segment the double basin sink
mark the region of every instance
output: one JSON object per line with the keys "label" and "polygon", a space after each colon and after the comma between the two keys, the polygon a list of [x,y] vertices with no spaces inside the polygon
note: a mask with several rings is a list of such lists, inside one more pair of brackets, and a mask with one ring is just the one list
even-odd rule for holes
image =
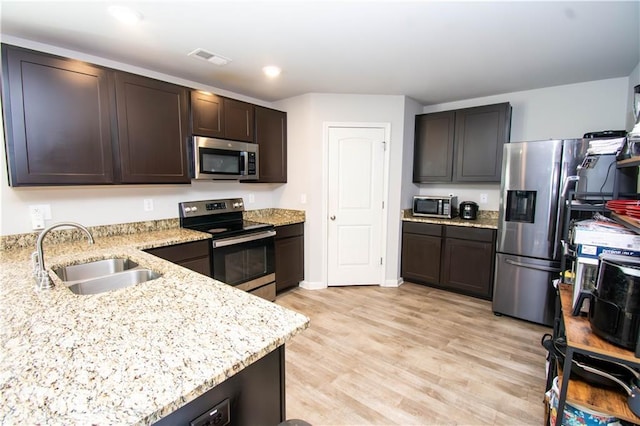
{"label": "double basin sink", "polygon": [[160,274],[152,270],[138,266],[138,264],[127,258],[110,258],[106,259],[67,266],[52,269],[54,272],[73,293],[81,295],[95,294],[127,287],[144,282],[159,278]]}

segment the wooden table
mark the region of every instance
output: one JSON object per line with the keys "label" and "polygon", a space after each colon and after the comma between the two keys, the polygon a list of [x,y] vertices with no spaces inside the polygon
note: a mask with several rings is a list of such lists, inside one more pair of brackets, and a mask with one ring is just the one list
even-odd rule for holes
{"label": "wooden table", "polygon": [[[559,284],[559,290],[564,328],[567,344],[563,372],[570,372],[574,353],[581,353],[627,364],[640,369],[640,358],[635,357],[634,352],[614,345],[597,336],[592,332],[589,320],[585,317],[579,316],[572,316],[573,304],[573,290],[571,285],[565,284]],[[563,374],[561,378],[560,391],[557,413],[559,418],[556,422],[558,426],[562,425],[565,401],[596,411],[608,414],[640,425],[640,418],[631,411],[627,403],[627,394],[622,390],[601,388],[590,385],[584,381],[571,379],[569,374]]]}

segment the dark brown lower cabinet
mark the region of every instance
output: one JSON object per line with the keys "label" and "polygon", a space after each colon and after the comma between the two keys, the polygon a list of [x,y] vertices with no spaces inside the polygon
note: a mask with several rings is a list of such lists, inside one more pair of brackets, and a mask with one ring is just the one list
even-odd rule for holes
{"label": "dark brown lower cabinet", "polygon": [[445,288],[481,298],[490,300],[492,296],[493,273],[495,254],[495,231],[490,229],[469,228],[452,226],[447,226],[443,254],[441,285]]}
{"label": "dark brown lower cabinet", "polygon": [[278,293],[289,289],[298,285],[304,278],[304,224],[300,223],[276,227],[275,248],[276,291]]}
{"label": "dark brown lower cabinet", "polygon": [[211,240],[202,240],[200,241],[190,242],[145,250],[146,252],[204,275],[211,277]]}
{"label": "dark brown lower cabinet", "polygon": [[285,384],[285,350],[283,345],[224,381],[194,400],[155,423],[154,426],[177,426],[226,424],[235,425],[276,425],[285,420],[286,401]]}
{"label": "dark brown lower cabinet", "polygon": [[489,300],[492,296],[492,290],[495,250],[496,230],[471,227],[410,222],[403,222],[402,265],[401,271],[403,279]]}
{"label": "dark brown lower cabinet", "polygon": [[440,277],[440,270],[443,226],[439,225],[409,222],[404,222],[403,227],[402,254],[401,267],[403,279],[424,283],[438,284]]}

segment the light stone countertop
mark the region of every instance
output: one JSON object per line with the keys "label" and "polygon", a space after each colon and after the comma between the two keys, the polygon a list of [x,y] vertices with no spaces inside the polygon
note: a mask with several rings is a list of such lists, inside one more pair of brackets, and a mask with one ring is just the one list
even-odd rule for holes
{"label": "light stone countertop", "polygon": [[251,210],[245,211],[243,215],[244,219],[251,221],[270,224],[276,226],[281,226],[302,223],[304,223],[306,216],[305,211],[275,208],[268,208],[270,209]]}
{"label": "light stone countertop", "polygon": [[85,425],[91,424],[108,425],[150,424],[171,413],[275,349],[306,328],[310,322],[307,317],[146,253],[140,250],[178,243],[208,239],[208,234],[177,228],[122,235],[96,236],[96,244],[89,246],[86,240],[58,242],[53,232],[45,238],[44,251],[46,268],[117,256],[127,257],[162,274],[160,278],[126,288],[95,295],[75,295],[50,271],[56,287],[49,291],[36,292],[31,274],[30,255],[35,246],[25,246],[0,251],[0,343],[2,347],[0,354],[0,424]]}
{"label": "light stone countertop", "polygon": [[459,217],[451,219],[445,219],[425,217],[413,216],[411,208],[403,210],[402,221],[411,222],[416,222],[447,225],[452,226],[459,226],[480,228],[495,229],[497,230],[498,226],[498,212],[490,211],[480,211],[476,220],[466,220]]}

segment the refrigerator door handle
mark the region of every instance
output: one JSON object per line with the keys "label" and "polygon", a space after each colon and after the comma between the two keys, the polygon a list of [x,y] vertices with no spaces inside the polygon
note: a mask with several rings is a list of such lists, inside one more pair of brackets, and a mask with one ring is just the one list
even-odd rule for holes
{"label": "refrigerator door handle", "polygon": [[554,162],[551,177],[552,175],[550,192],[551,202],[549,206],[548,219],[549,226],[548,231],[547,240],[553,249],[552,252],[553,254],[552,259],[557,259],[557,252],[556,241],[559,225],[558,220],[562,206],[562,201],[561,196],[558,192],[560,189],[558,184],[561,174],[561,162]]}
{"label": "refrigerator door handle", "polygon": [[534,264],[520,262],[514,261],[510,259],[505,259],[505,263],[507,263],[514,266],[527,268],[535,270],[545,271],[546,272],[559,273],[561,268],[557,268],[542,266]]}

